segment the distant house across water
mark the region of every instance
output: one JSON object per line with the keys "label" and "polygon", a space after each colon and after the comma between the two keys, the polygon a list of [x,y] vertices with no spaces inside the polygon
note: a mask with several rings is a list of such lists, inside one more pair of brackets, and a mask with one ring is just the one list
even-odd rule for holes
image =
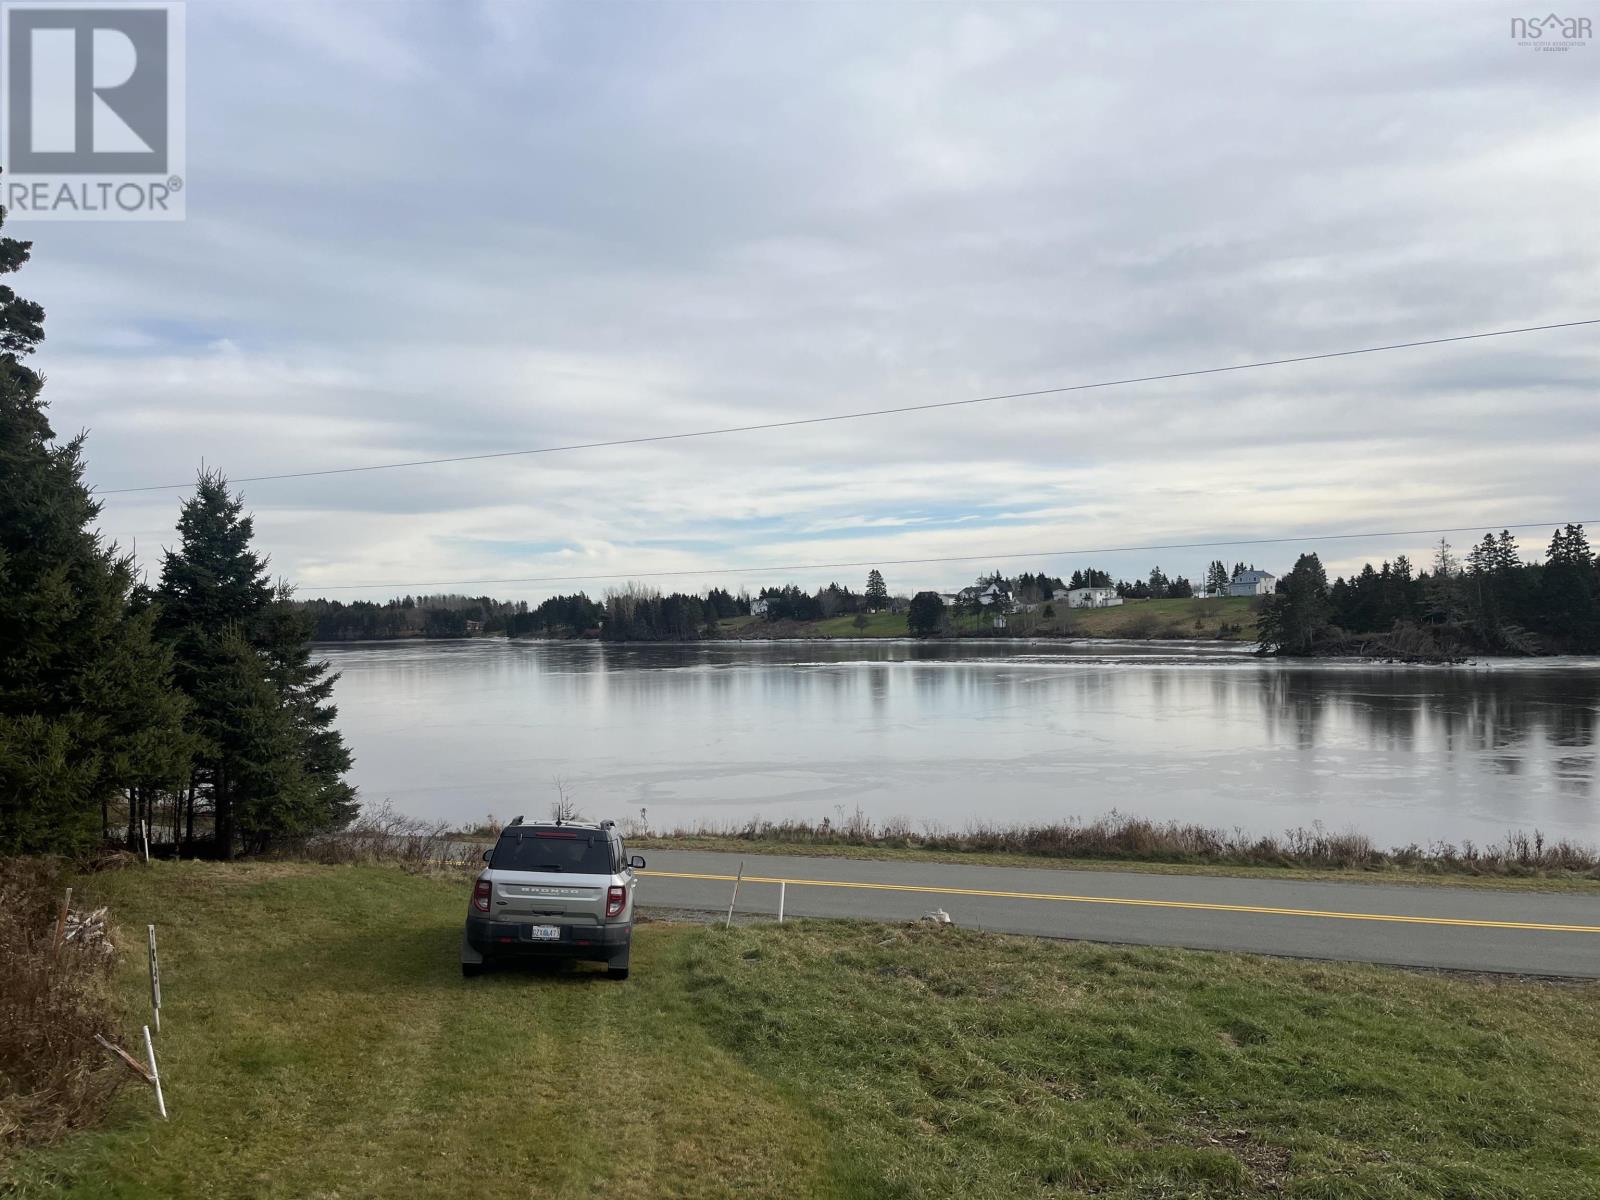
{"label": "distant house across water", "polygon": [[1274,591],[1276,578],[1273,574],[1260,570],[1250,569],[1241,572],[1234,577],[1228,587],[1228,596],[1246,596],[1269,595]]}
{"label": "distant house across water", "polygon": [[1056,594],[1056,598],[1065,597],[1069,607],[1076,608],[1096,608],[1120,605],[1124,602],[1113,587],[1080,587]]}
{"label": "distant house across water", "polygon": [[941,601],[947,606],[975,605],[983,607],[998,606],[1001,611],[1014,611],[1013,597],[1008,587],[991,583],[983,586],[974,585],[961,589],[958,593],[940,595]]}
{"label": "distant house across water", "polygon": [[768,608],[768,601],[763,598],[752,599],[750,606],[751,615],[757,616],[766,615]]}

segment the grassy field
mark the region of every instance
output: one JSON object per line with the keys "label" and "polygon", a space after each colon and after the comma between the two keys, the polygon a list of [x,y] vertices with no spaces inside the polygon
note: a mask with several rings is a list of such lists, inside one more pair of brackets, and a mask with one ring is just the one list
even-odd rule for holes
{"label": "grassy field", "polygon": [[866,637],[880,637],[903,638],[909,636],[905,614],[881,613],[866,614],[866,624],[864,628],[856,628],[856,616],[842,616],[807,624],[808,628],[815,631],[811,636],[837,638]]}
{"label": "grassy field", "polygon": [[[1054,616],[1045,618],[1042,609],[1008,615],[1004,636],[1064,636],[1142,640],[1187,638],[1253,641],[1256,622],[1248,597],[1204,601],[1186,600],[1129,601],[1113,608],[1069,611],[1064,604],[1053,605]],[[762,618],[742,617],[721,621],[723,634],[736,637],[892,638],[909,636],[904,614],[879,613],[868,615],[865,627],[857,628],[854,616],[842,616],[819,621],[768,625]],[[976,634],[995,635],[992,613],[951,614],[951,632],[956,635]]]}
{"label": "grassy field", "polygon": [[166,1002],[160,1049],[173,1120],[158,1122],[146,1090],[128,1088],[105,1128],[0,1164],[0,1188],[27,1197],[783,1197],[1321,1197],[1575,1197],[1593,1195],[1600,1172],[1600,988],[1450,977],[1225,955],[1050,943],[932,928],[813,922],[744,927],[640,926],[631,980],[618,984],[587,968],[460,979],[455,957],[465,884],[376,867],[161,865],[79,880],[91,903],[110,903],[122,930],[122,983],[130,1015],[143,1010],[142,924],[161,924]]}
{"label": "grassy field", "polygon": [[1115,638],[1219,638],[1254,641],[1256,622],[1250,598],[1239,597],[1211,600],[1164,600],[1128,601],[1122,605],[1104,609],[1072,610],[1068,619],[1072,630],[1083,636]]}

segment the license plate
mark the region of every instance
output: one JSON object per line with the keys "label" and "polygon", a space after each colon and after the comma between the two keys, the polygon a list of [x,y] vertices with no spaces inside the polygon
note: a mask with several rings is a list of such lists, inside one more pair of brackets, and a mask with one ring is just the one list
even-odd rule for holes
{"label": "license plate", "polygon": [[560,926],[543,925],[529,926],[528,935],[530,940],[539,941],[559,941],[561,932]]}

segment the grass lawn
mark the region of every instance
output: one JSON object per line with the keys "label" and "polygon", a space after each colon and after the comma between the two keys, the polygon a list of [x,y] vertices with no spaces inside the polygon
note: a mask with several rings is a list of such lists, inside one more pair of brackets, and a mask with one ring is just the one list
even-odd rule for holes
{"label": "grass lawn", "polygon": [[0,1175],[20,1196],[193,1197],[886,1197],[1575,1197],[1593,1195],[1600,1175],[1600,987],[1470,979],[1229,955],[1062,944],[920,927],[814,922],[742,927],[640,926],[630,981],[615,984],[589,968],[460,979],[455,958],[466,886],[382,868],[165,864],[79,880],[89,903],[110,903],[119,924],[129,1021],[143,1018],[142,924],[160,923],[166,1003],[160,1050],[173,1120],[159,1123],[146,1090],[129,1087],[104,1129],[10,1158]]}
{"label": "grass lawn", "polygon": [[[1071,610],[1069,621],[1073,630],[1083,636],[1116,638],[1175,637],[1255,641],[1256,616],[1251,610],[1252,600],[1244,596],[1200,601],[1191,599],[1132,601],[1111,608]],[[1225,633],[1218,630],[1223,624],[1230,627]]]}
{"label": "grass lawn", "polygon": [[909,637],[906,616],[887,612],[865,614],[866,622],[865,628],[857,628],[855,615],[840,616],[808,624],[812,636],[839,638],[862,637]]}

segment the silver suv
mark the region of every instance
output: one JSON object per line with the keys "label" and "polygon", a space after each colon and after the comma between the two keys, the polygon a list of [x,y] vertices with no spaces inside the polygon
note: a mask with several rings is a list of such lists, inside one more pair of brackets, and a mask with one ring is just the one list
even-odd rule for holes
{"label": "silver suv", "polygon": [[562,957],[606,962],[610,979],[627,979],[633,919],[634,871],[645,866],[643,857],[628,857],[613,822],[524,824],[520,816],[503,830],[495,846],[482,854],[487,865],[477,878],[469,905],[461,948],[462,975],[476,976],[495,962],[513,958]]}

